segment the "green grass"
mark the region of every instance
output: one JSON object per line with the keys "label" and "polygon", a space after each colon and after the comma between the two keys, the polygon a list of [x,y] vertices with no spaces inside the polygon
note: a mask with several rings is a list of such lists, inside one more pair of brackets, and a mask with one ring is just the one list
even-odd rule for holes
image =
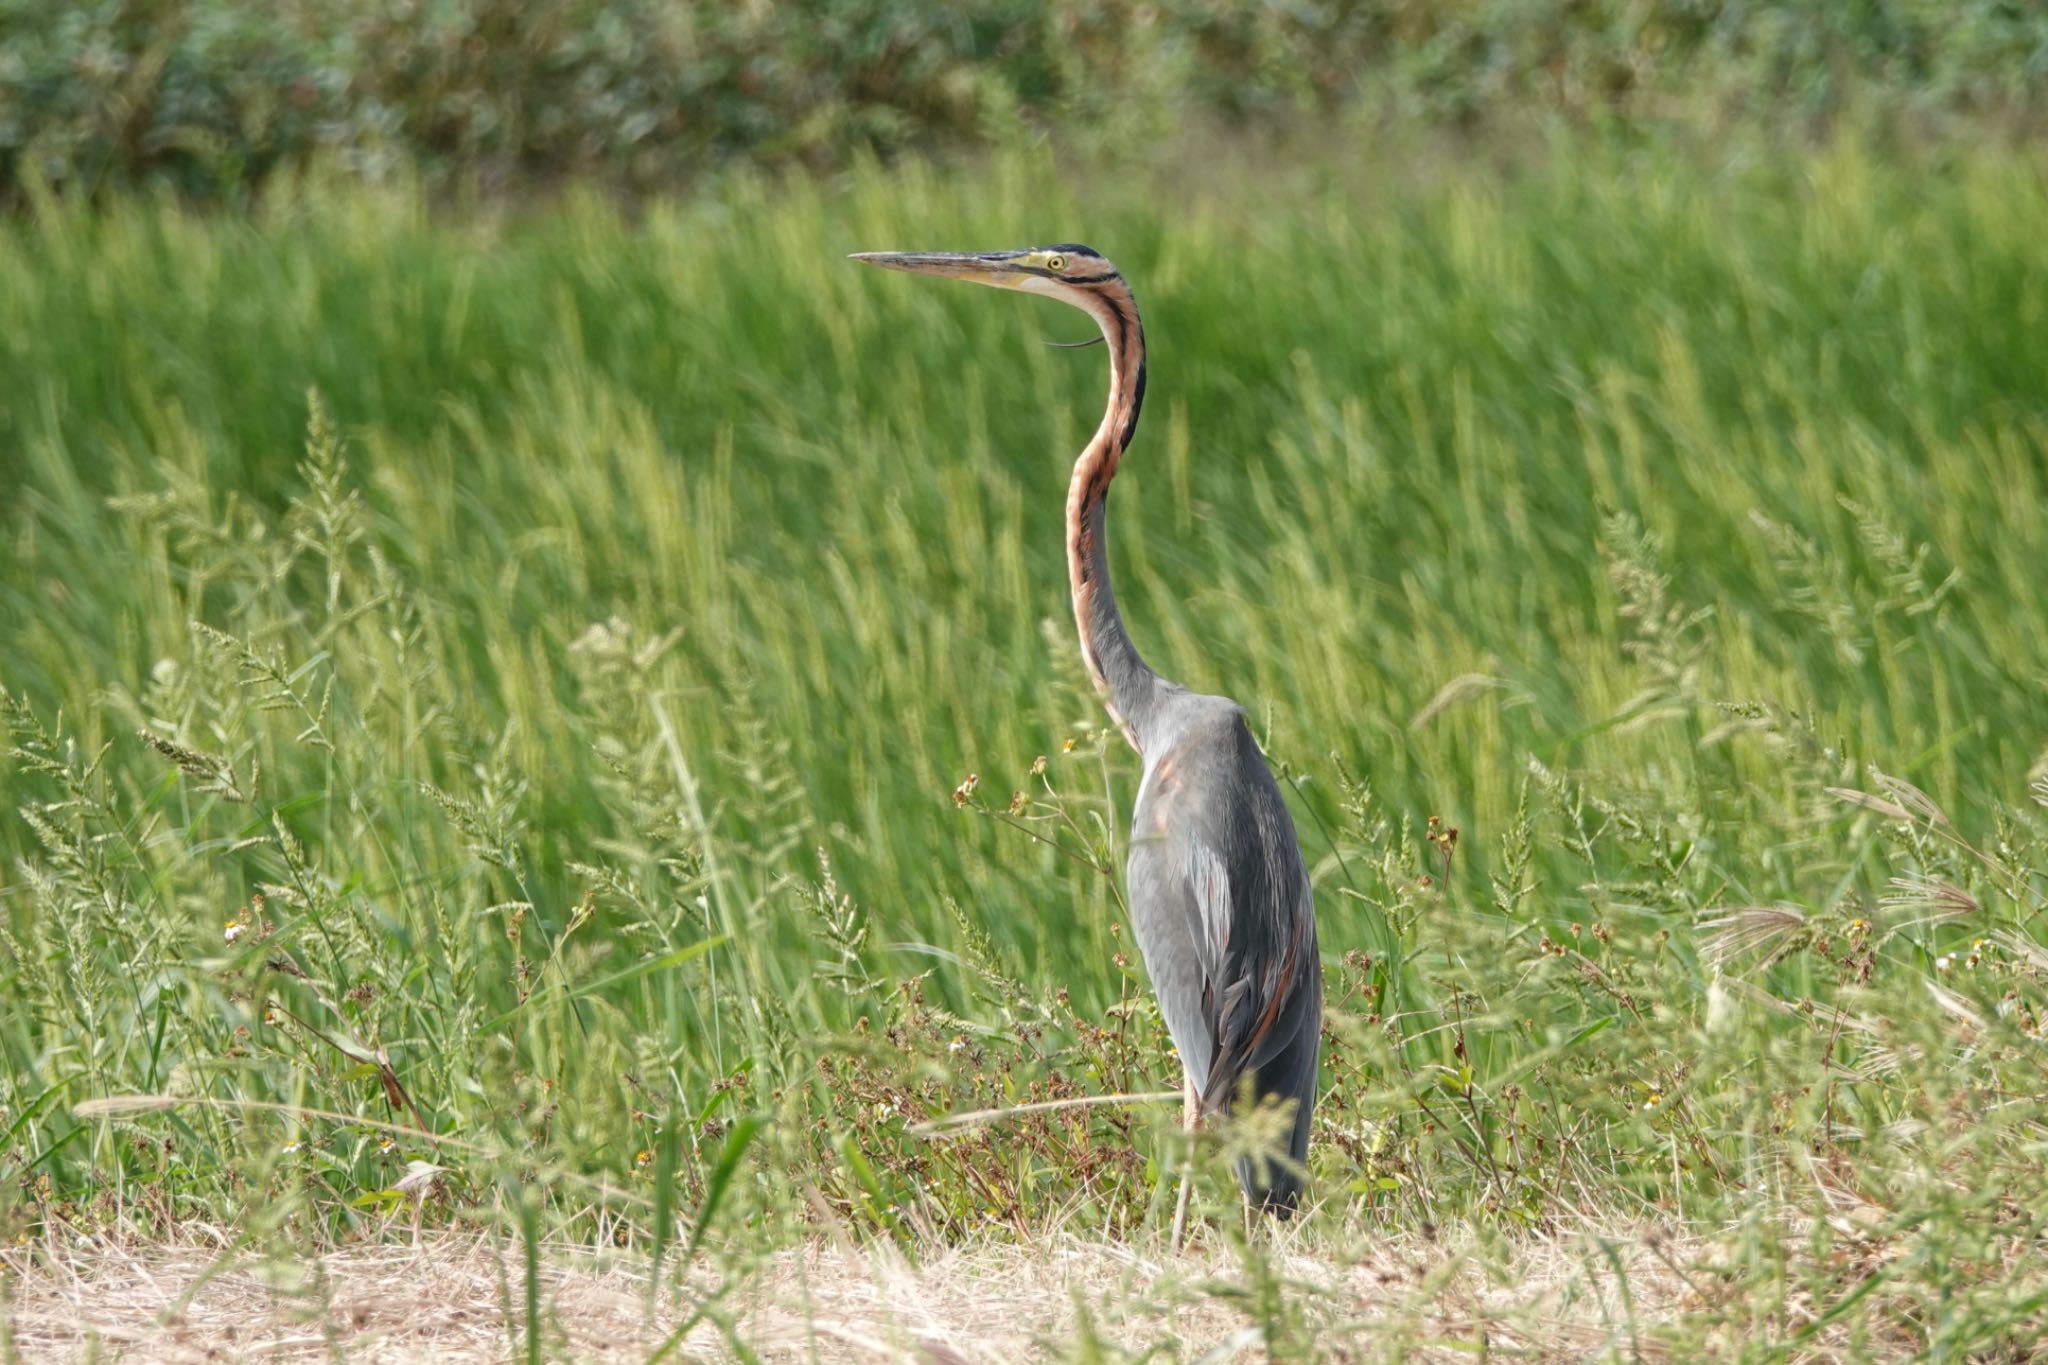
{"label": "green grass", "polygon": [[[317,186],[248,218],[193,217],[160,200],[45,205],[0,228],[0,682],[9,697],[0,826],[0,1233],[225,1222],[261,1245],[306,1245],[406,1207],[408,1161],[438,1165],[426,1218],[630,1240],[672,1268],[749,1258],[830,1224],[911,1248],[1058,1227],[1091,1238],[1153,1238],[1171,1212],[1169,1109],[1059,1111],[935,1145],[906,1125],[960,1109],[1173,1087],[1176,1073],[1121,930],[1116,847],[1137,774],[1078,675],[1058,544],[1066,465],[1100,413],[1100,353],[1045,350],[1087,323],[1050,305],[857,270],[845,251],[1089,240],[1134,279],[1154,349],[1146,421],[1111,501],[1119,594],[1147,657],[1191,686],[1239,697],[1290,783],[1317,884],[1332,1026],[1307,1235],[1331,1256],[1427,1225],[1493,1236],[1607,1220],[1713,1232],[1692,1274],[1715,1286],[1661,1332],[1674,1349],[2020,1351],[2041,1303],[2047,719],[2047,176],[2015,150],[1790,148],[1741,137],[1714,155],[1573,143],[1501,171],[1386,159],[1148,178],[1010,159],[969,175],[913,167],[644,206],[432,211],[405,192]],[[1248,1269],[1247,1308],[1281,1348],[1299,1305]],[[80,1116],[77,1104],[140,1092],[177,1105]],[[1234,1228],[1220,1163],[1205,1178],[1216,1238]]]}

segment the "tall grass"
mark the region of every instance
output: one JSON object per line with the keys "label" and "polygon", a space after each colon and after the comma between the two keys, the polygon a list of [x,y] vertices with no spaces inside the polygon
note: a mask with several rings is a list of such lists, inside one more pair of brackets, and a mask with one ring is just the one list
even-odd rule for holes
{"label": "tall grass", "polygon": [[[1057,547],[1065,465],[1097,415],[1100,359],[1039,346],[1086,324],[1038,304],[854,271],[846,250],[1090,240],[1136,280],[1154,352],[1147,418],[1112,508],[1118,588],[1147,656],[1190,685],[1239,697],[1292,790],[1317,880],[1332,1021],[1312,1168],[1334,1254],[1369,1229],[1653,1219],[1733,1228],[1690,1332],[1986,1350],[2019,1341],[2039,1300],[2047,690],[2042,686],[2048,181],[2025,153],[1944,149],[1882,159],[1852,141],[1808,152],[1741,143],[1711,157],[1582,144],[1506,172],[1325,159],[1312,171],[1088,178],[1024,157],[964,177],[915,168],[751,187],[627,216],[593,199],[515,213],[430,211],[418,196],[316,187],[251,219],[190,216],[168,202],[50,203],[0,229],[1,684],[6,690],[0,1232],[209,1219],[288,1239],[504,1209],[593,1236],[739,1259],[826,1218],[909,1246],[1055,1222],[1111,1237],[1156,1232],[1174,1163],[1166,1109],[1051,1109],[935,1142],[915,1125],[957,1110],[1171,1088],[1176,1071],[1121,927],[1116,849],[1136,777],[1075,667]],[[136,1092],[178,1102],[95,1113],[76,1104]],[[1841,1298],[1873,1266],[1885,1292]]]}

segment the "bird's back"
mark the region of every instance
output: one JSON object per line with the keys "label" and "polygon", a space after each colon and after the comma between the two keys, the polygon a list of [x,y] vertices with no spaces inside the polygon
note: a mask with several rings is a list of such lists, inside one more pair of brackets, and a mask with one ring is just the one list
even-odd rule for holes
{"label": "bird's back", "polygon": [[[1164,1017],[1206,1113],[1231,1107],[1248,1075],[1255,1098],[1292,1100],[1295,1109],[1289,1154],[1297,1165],[1305,1158],[1319,1051],[1321,980],[1309,878],[1283,797],[1236,704],[1227,699],[1177,692],[1149,718],[1145,774],[1134,816],[1128,870],[1133,927]],[[1291,1208],[1300,1186],[1293,1173],[1244,1171],[1247,1192],[1273,1207]]]}

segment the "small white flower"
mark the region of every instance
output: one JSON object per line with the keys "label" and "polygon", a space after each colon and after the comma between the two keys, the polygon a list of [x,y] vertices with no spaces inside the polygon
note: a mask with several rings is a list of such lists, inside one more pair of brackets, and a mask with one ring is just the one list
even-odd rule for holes
{"label": "small white flower", "polygon": [[1954,961],[1954,954],[1943,954],[1936,959],[1935,967],[1938,972],[1948,972],[1952,968]]}
{"label": "small white flower", "polygon": [[283,1153],[288,1154],[296,1153],[302,1149],[303,1145],[301,1141],[294,1140],[285,1144],[281,1149]]}
{"label": "small white flower", "polygon": [[964,1038],[956,1037],[950,1042],[948,1047],[949,1053],[958,1053],[966,1048],[966,1042]]}
{"label": "small white flower", "polygon": [[225,941],[231,945],[247,932],[247,925],[238,921],[231,922],[225,927],[224,934]]}

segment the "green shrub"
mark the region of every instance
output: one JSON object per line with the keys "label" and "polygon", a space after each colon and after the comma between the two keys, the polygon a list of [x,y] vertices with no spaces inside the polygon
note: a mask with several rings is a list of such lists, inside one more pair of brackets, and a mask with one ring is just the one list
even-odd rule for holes
{"label": "green shrub", "polygon": [[303,0],[263,6],[224,0],[0,0],[0,193],[17,193],[26,177],[93,191],[117,183],[164,181],[188,193],[225,194],[323,154],[371,175],[399,164],[502,186],[577,174],[637,187],[680,183],[732,161],[836,167],[863,153],[973,146],[1053,127],[1081,140],[1129,141],[1191,122],[1255,128],[1339,110],[1449,124],[1531,109],[1582,118],[1661,116],[1692,105],[1824,115],[1864,99],[1912,113],[1997,111],[2032,118],[2048,75],[2048,10],[1999,0],[1874,0],[1853,7],[1809,0],[1769,7],[1696,0],[1340,0],[1286,5],[1235,0],[1159,5],[1130,0],[974,0],[944,9],[890,0],[748,5],[627,0],[387,0],[375,5]]}

